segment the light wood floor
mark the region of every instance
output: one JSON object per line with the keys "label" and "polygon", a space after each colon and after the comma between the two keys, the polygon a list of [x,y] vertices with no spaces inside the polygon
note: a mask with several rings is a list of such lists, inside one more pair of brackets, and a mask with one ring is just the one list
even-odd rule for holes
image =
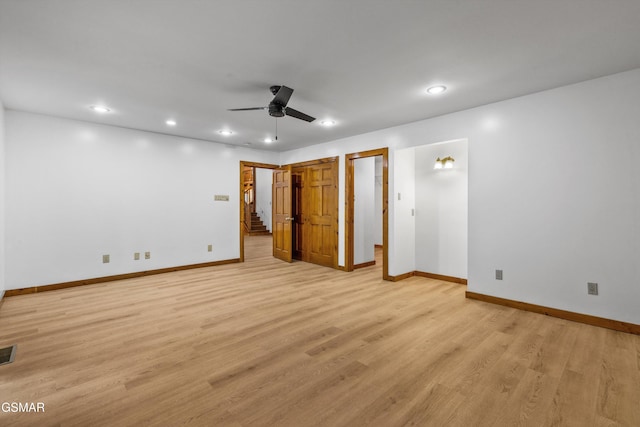
{"label": "light wood floor", "polygon": [[0,414],[0,425],[137,426],[141,425],[264,426],[398,426],[405,425],[428,426],[640,426],[640,337],[466,299],[462,285],[416,277],[395,283],[381,281],[380,267],[370,267],[347,273],[300,262],[285,264],[269,255],[269,237],[258,236],[247,239],[245,264],[235,264],[8,298],[0,309],[0,345],[18,343],[16,362],[0,367],[0,401],[45,402],[45,413]]}

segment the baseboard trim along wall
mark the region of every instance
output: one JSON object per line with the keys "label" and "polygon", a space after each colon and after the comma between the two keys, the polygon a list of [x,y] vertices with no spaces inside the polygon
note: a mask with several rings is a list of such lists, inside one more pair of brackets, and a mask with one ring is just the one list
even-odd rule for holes
{"label": "baseboard trim along wall", "polygon": [[414,272],[409,272],[400,275],[392,276],[390,274],[389,279],[394,282],[395,282],[403,280],[414,276]]}
{"label": "baseboard trim along wall", "polygon": [[466,298],[505,306],[558,318],[610,329],[631,334],[640,335],[640,325],[573,312],[512,300],[466,291]]}
{"label": "baseboard trim along wall", "polygon": [[120,280],[160,274],[178,271],[229,264],[240,262],[239,258],[194,264],[144,271],[87,279],[39,286],[17,289],[10,289],[5,291],[5,297],[37,293],[79,286],[82,286]]}
{"label": "baseboard trim along wall", "polygon": [[467,279],[450,276],[436,274],[427,272],[415,271],[413,275],[423,277],[439,280],[457,283],[460,284],[467,285]]}
{"label": "baseboard trim along wall", "polygon": [[467,279],[450,276],[443,275],[419,271],[414,271],[395,276],[390,276],[391,281],[395,282],[416,276],[456,283],[464,285],[467,285]]}
{"label": "baseboard trim along wall", "polygon": [[371,261],[363,263],[357,264],[353,266],[354,270],[357,269],[366,267],[373,266],[376,264],[375,260],[373,261]]}

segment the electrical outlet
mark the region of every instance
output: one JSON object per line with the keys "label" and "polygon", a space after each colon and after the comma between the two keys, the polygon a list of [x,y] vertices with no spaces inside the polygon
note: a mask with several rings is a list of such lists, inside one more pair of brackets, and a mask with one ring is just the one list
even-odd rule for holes
{"label": "electrical outlet", "polygon": [[134,253],[134,260],[140,260],[140,254],[141,253],[138,252]]}
{"label": "electrical outlet", "polygon": [[598,295],[598,283],[590,282],[587,283],[588,287],[588,294],[591,295]]}
{"label": "electrical outlet", "polygon": [[398,193],[398,199],[400,202],[401,198],[401,193]]}
{"label": "electrical outlet", "polygon": [[151,258],[151,256],[150,252],[145,252],[145,259],[147,259],[147,260]]}
{"label": "electrical outlet", "polygon": [[213,248],[213,247],[210,243],[208,246],[208,252],[212,252]]}
{"label": "electrical outlet", "polygon": [[110,261],[110,255],[107,254],[102,256],[102,262],[105,263],[109,263]]}
{"label": "electrical outlet", "polygon": [[503,270],[495,270],[495,279],[498,280],[503,280]]}

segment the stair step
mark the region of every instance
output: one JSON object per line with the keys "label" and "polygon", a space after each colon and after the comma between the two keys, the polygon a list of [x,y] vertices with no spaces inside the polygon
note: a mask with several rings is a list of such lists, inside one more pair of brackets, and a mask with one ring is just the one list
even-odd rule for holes
{"label": "stair step", "polygon": [[270,234],[270,233],[257,212],[250,212],[251,218],[250,224],[248,224],[249,230],[247,231],[251,234],[257,233],[258,234]]}
{"label": "stair step", "polygon": [[267,231],[269,230],[264,230],[262,231],[249,231],[247,234],[252,236],[257,235],[271,235],[271,232]]}

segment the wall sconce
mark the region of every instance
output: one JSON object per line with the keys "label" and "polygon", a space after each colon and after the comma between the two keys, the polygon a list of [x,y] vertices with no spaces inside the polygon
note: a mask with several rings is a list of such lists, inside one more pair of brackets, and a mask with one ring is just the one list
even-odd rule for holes
{"label": "wall sconce", "polygon": [[435,163],[434,168],[435,169],[449,169],[453,168],[453,162],[456,160],[450,156],[448,156],[442,159],[438,157]]}

